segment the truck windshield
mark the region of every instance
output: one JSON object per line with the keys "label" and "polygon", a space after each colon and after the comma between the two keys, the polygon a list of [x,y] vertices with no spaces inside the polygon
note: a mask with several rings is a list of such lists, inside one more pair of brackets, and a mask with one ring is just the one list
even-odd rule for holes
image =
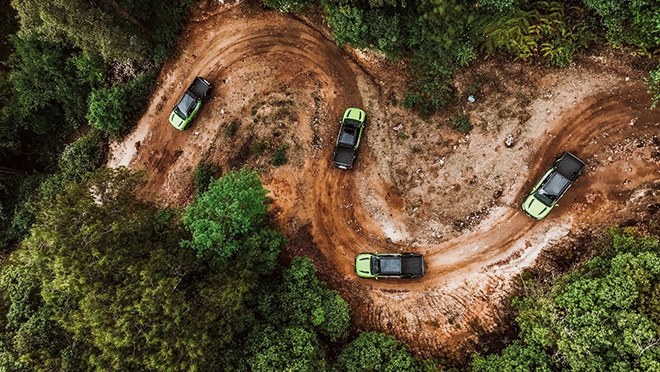
{"label": "truck windshield", "polygon": [[374,274],[379,274],[380,272],[380,260],[378,257],[374,256],[372,256],[371,259],[371,272]]}

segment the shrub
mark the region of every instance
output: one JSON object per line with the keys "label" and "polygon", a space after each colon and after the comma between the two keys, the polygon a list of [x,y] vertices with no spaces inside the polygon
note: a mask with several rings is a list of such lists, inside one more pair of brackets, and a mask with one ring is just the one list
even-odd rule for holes
{"label": "shrub", "polygon": [[237,132],[241,124],[241,122],[238,118],[234,118],[230,123],[225,126],[224,130],[224,134],[226,138],[230,138],[234,136]]}
{"label": "shrub", "polygon": [[198,195],[203,193],[207,191],[210,184],[213,180],[218,178],[221,174],[221,170],[219,166],[215,164],[202,161],[204,162],[199,163],[195,170],[194,176],[196,191]]}
{"label": "shrub", "polygon": [[365,20],[365,11],[357,7],[346,5],[338,5],[324,0],[323,4],[326,14],[336,42],[340,46],[344,46],[347,42],[356,48],[367,48],[369,36],[367,23]]}
{"label": "shrub", "polygon": [[288,149],[288,145],[286,144],[282,144],[277,148],[272,156],[271,160],[271,164],[275,166],[280,166],[286,164],[287,162],[286,150]]}
{"label": "shrub", "polygon": [[92,92],[89,101],[89,105],[87,118],[92,126],[99,130],[112,135],[117,135],[121,132],[125,125],[124,110],[123,105],[125,101],[123,91],[120,86],[113,86],[115,87],[99,89]]}
{"label": "shrub", "polygon": [[651,96],[651,109],[655,109],[657,105],[660,100],[660,66],[654,70],[650,72],[649,76],[645,79],[648,91]]}
{"label": "shrub", "polygon": [[464,114],[460,114],[453,117],[451,121],[451,126],[455,129],[463,133],[468,133],[472,130],[473,126],[471,123],[469,116]]}
{"label": "shrub", "polygon": [[354,340],[344,348],[340,354],[334,367],[335,371],[417,371],[421,368],[409,351],[407,345],[397,340],[393,337],[385,334],[374,332],[363,332]]}

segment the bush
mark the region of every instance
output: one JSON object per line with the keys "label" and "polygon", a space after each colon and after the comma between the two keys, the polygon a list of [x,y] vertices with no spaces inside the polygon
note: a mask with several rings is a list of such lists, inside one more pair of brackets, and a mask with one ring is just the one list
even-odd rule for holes
{"label": "bush", "polygon": [[525,297],[514,299],[512,304],[517,311],[516,322],[519,326],[519,339],[505,348],[503,353],[474,358],[473,371],[534,370],[610,371],[658,370],[660,354],[658,321],[660,312],[657,289],[660,284],[660,241],[655,237],[643,237],[630,231],[614,230],[610,232],[612,241],[602,251],[600,256],[593,258],[581,267],[551,284],[526,283]]}
{"label": "bush", "polygon": [[[199,196],[185,211],[183,221],[185,225],[192,234],[192,240],[183,242],[182,245],[191,248],[197,252],[198,256],[218,263],[224,263],[237,252],[243,250],[258,249],[268,244],[248,244],[250,239],[263,230],[267,215],[267,202],[266,193],[256,172],[244,168],[237,172],[231,172],[217,180],[211,182],[207,191]],[[263,241],[260,236],[256,241]]]}
{"label": "bush", "polygon": [[286,150],[288,149],[288,145],[286,144],[282,144],[277,148],[272,156],[271,160],[271,164],[275,166],[280,166],[286,164],[288,160],[287,161]]}
{"label": "bush", "polygon": [[207,191],[210,184],[213,180],[218,178],[221,174],[221,170],[219,166],[215,164],[206,162],[202,162],[198,164],[195,170],[194,176],[196,191],[198,195],[203,193]]}
{"label": "bush", "polygon": [[92,92],[89,101],[89,105],[87,118],[93,127],[108,134],[116,136],[120,134],[125,126],[124,101],[125,101],[123,89],[119,86],[115,86],[110,88],[99,89]]}
{"label": "bush", "polygon": [[469,116],[464,114],[460,114],[453,117],[451,121],[451,126],[455,129],[463,133],[468,133],[472,130],[473,126],[471,123]]}
{"label": "bush", "polygon": [[365,11],[357,7],[346,5],[338,5],[324,0],[323,4],[325,12],[336,42],[340,46],[350,43],[354,48],[365,48],[368,46],[369,34]]}
{"label": "bush", "polygon": [[660,100],[660,66],[654,70],[650,72],[649,76],[645,79],[648,91],[651,96],[651,109],[655,109],[657,105]]}

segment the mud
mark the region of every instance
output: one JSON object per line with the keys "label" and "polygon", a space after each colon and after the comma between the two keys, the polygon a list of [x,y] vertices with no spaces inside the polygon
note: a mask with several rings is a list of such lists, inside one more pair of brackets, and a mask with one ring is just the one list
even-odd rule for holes
{"label": "mud", "polygon": [[[483,334],[494,332],[511,319],[506,305],[523,269],[532,266],[543,252],[595,226],[623,221],[660,202],[659,111],[648,111],[649,100],[639,75],[605,59],[595,59],[561,71],[548,71],[524,65],[483,63],[457,75],[458,99],[444,112],[423,120],[399,105],[405,93],[405,65],[385,60],[380,54],[338,48],[329,37],[329,30],[317,23],[243,5],[204,5],[186,28],[174,58],[163,69],[150,106],[131,136],[114,145],[109,166],[126,166],[147,171],[149,195],[164,205],[185,205],[194,197],[192,175],[200,160],[218,163],[225,170],[245,165],[258,168],[273,201],[272,211],[284,231],[292,238],[288,253],[312,256],[320,272],[349,301],[357,330],[381,330],[408,341],[416,353],[463,358]],[[547,219],[539,223],[524,215],[518,206],[527,191],[554,159],[565,151],[571,151],[587,162],[586,171]],[[355,254],[365,251],[393,252],[412,251],[424,254],[428,268],[425,278],[411,281],[371,281],[358,279],[352,270]],[[330,160],[341,114],[346,107],[363,107],[369,114],[356,168],[347,172],[333,168]],[[213,95],[191,127],[180,133],[166,122],[172,106],[195,75],[205,76],[214,86]],[[455,113],[468,114],[476,128],[467,136],[451,130],[447,124]],[[280,145],[287,145],[288,165],[271,167],[270,156]],[[478,84],[475,104],[465,102],[464,93],[470,84]],[[509,136],[516,140],[511,148],[504,145]]]}

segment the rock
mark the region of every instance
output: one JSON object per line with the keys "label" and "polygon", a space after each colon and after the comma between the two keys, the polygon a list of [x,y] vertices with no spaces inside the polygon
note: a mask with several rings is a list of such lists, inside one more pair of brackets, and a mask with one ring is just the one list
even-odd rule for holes
{"label": "rock", "polygon": [[508,134],[506,138],[504,143],[507,148],[511,148],[515,143],[516,142],[512,134]]}

